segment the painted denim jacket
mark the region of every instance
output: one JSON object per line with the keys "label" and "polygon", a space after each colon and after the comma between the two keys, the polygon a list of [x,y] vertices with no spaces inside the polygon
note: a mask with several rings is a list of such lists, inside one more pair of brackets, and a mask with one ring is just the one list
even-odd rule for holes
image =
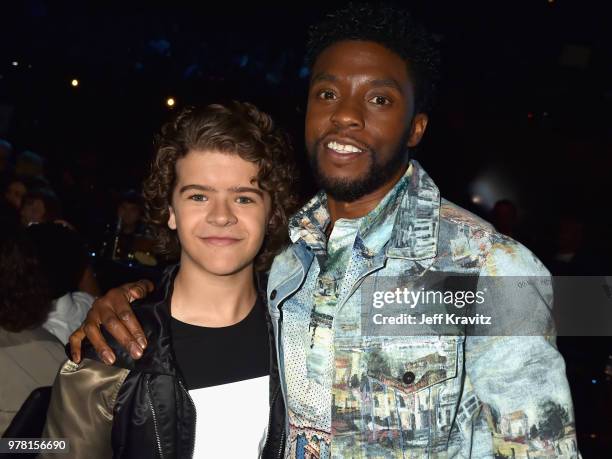
{"label": "painted denim jacket", "polygon": [[[274,260],[268,283],[269,310],[274,326],[287,419],[286,457],[297,458],[536,458],[578,458],[572,403],[562,358],[556,348],[551,316],[552,290],[547,282],[528,282],[520,288],[507,286],[489,299],[487,306],[498,314],[515,314],[530,322],[537,321],[546,333],[522,337],[520,328],[500,336],[475,336],[470,334],[410,336],[378,336],[364,331],[362,297],[365,283],[381,279],[398,279],[398,287],[418,284],[425,288],[442,274],[472,275],[477,285],[485,278],[508,276],[549,278],[549,273],[539,260],[521,244],[495,231],[490,224],[441,198],[437,187],[417,162],[412,161],[407,173],[363,223],[349,253],[341,263],[347,267],[331,306],[325,302],[318,252],[324,251],[323,228],[313,237],[313,223],[324,226],[328,217],[323,193],[318,195],[291,219],[290,230],[293,244]],[[318,322],[313,323],[313,308],[323,311]]]}

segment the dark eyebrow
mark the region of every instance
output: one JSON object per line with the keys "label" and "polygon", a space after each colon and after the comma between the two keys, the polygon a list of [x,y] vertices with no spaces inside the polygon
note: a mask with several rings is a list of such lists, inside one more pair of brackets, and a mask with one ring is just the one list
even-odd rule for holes
{"label": "dark eyebrow", "polygon": [[[179,190],[179,195],[186,191],[191,190],[205,191],[212,192],[218,191],[214,188],[206,185],[191,184],[183,186]],[[244,193],[249,192],[254,193],[262,197],[263,197],[263,191],[259,189],[251,187],[243,187],[237,186],[239,187],[232,187],[227,190],[238,193]]]}
{"label": "dark eyebrow", "polygon": [[212,192],[216,191],[217,190],[212,187],[203,185],[191,184],[190,185],[186,185],[180,188],[179,190],[179,194],[181,194],[186,191],[191,190],[207,191]]}
{"label": "dark eyebrow", "polygon": [[370,80],[368,83],[375,87],[389,87],[398,91],[399,91],[402,95],[404,91],[402,90],[401,86],[395,79],[391,78],[388,78],[384,79],[380,79]]}
{"label": "dark eyebrow", "polygon": [[260,196],[261,197],[263,197],[263,191],[257,188],[247,187],[233,187],[228,190],[238,193],[247,193],[249,192],[254,193]]}
{"label": "dark eyebrow", "polygon": [[331,82],[335,82],[337,81],[337,77],[331,74],[323,72],[322,72],[313,76],[310,82],[312,84],[322,81]]}
{"label": "dark eyebrow", "polygon": [[[395,79],[391,78],[382,78],[368,81],[368,85],[369,84],[375,87],[388,87],[396,90],[403,94],[404,92],[401,86]],[[312,84],[323,81],[326,82],[331,82],[333,83],[338,81],[338,78],[334,75],[325,72],[321,72],[313,76],[310,83]]]}

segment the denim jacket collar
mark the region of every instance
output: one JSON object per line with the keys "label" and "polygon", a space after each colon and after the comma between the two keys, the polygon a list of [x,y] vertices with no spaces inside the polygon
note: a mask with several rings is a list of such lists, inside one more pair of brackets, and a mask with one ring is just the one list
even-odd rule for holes
{"label": "denim jacket collar", "polygon": [[[366,248],[370,248],[368,242],[371,228],[381,224],[385,216],[394,213],[395,217],[389,241],[386,245],[385,255],[390,258],[397,258],[413,260],[433,259],[437,253],[439,221],[440,196],[438,188],[416,160],[412,160],[405,175],[375,210],[365,216],[360,232]],[[290,237],[293,243],[298,243],[315,252],[325,250],[326,242],[325,230],[329,224],[329,214],[327,210],[327,199],[325,193],[321,191],[290,219],[289,228]],[[394,206],[395,199],[387,199],[396,194],[400,202],[399,209]]]}
{"label": "denim jacket collar", "polygon": [[391,238],[386,250],[386,255],[390,258],[399,258],[413,260],[421,260],[433,258],[437,255],[440,202],[440,194],[437,186],[416,160],[412,160],[408,171],[409,177],[408,187],[402,198],[401,204],[396,216]]}

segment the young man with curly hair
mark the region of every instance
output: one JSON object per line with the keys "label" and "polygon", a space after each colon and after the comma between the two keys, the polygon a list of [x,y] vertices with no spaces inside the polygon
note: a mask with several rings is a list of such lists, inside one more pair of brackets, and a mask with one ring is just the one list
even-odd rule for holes
{"label": "young man with curly hair", "polygon": [[[305,127],[307,154],[322,190],[288,222],[292,245],[275,258],[268,278],[268,306],[274,327],[283,393],[287,409],[285,458],[578,457],[572,407],[563,359],[556,348],[550,312],[552,300],[548,271],[526,247],[499,233],[486,222],[442,198],[436,185],[411,154],[426,132],[439,59],[432,39],[406,12],[393,8],[350,4],[311,29],[309,45],[311,72]],[[482,306],[506,324],[526,324],[532,328],[509,327],[502,336],[459,327],[450,334],[371,333],[366,320],[373,311],[366,286],[384,285],[390,294],[401,287],[416,291],[433,291],[439,285],[450,285],[453,276],[463,276],[480,292],[494,279],[501,288],[485,295]],[[141,336],[126,303],[114,293],[92,310],[86,332],[100,351],[105,349],[96,324],[118,324],[117,312],[124,320],[119,332],[127,344]],[[520,289],[508,281],[510,275],[544,282],[528,282]],[[428,313],[426,305],[419,302],[417,311]]]}
{"label": "young man with curly hair", "polygon": [[164,127],[158,139],[157,152],[144,188],[148,221],[153,225],[162,253],[179,256],[179,263],[167,271],[156,292],[135,310],[149,343],[140,360],[133,360],[115,340],[109,340],[117,358],[111,368],[101,363],[92,349],[85,346],[82,363],[65,362],[55,384],[44,436],[71,439],[71,457],[234,457],[275,456],[281,448],[284,409],[279,384],[271,323],[265,307],[263,278],[259,287],[255,271],[266,270],[278,240],[285,235],[287,207],[292,203],[289,143],[269,117],[250,104],[236,103],[185,110]]}

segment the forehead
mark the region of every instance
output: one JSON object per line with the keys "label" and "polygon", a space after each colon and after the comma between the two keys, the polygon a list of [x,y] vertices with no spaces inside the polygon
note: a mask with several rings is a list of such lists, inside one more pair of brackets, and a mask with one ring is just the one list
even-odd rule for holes
{"label": "forehead", "polygon": [[378,43],[370,41],[346,40],[334,43],[322,51],[317,58],[313,66],[313,78],[322,73],[326,73],[341,79],[355,79],[362,78],[367,79],[392,78],[401,84],[410,84],[406,61],[398,54]]}
{"label": "forehead", "polygon": [[236,153],[229,153],[212,150],[192,150],[182,158],[178,160],[176,165],[177,179],[177,183],[188,184],[202,184],[221,187],[231,187],[239,184],[244,185],[252,185],[254,179],[256,179],[259,171],[258,165],[254,163],[243,159]]}

